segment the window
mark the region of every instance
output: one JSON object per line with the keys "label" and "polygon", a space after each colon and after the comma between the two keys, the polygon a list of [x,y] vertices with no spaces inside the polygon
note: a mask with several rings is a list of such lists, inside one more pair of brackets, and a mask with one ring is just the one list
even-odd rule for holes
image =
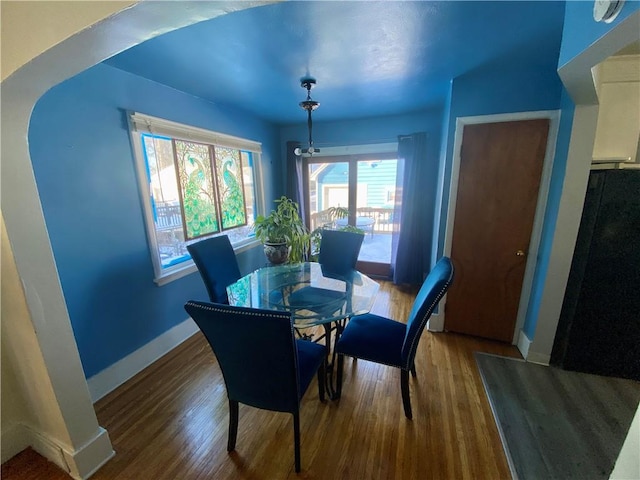
{"label": "window", "polygon": [[205,238],[223,234],[228,235],[235,249],[252,241],[256,207],[257,165],[261,149],[259,143],[183,125],[138,113],[132,113],[129,118],[146,221],[147,232],[155,271],[156,282],[162,284],[196,270],[185,245]]}

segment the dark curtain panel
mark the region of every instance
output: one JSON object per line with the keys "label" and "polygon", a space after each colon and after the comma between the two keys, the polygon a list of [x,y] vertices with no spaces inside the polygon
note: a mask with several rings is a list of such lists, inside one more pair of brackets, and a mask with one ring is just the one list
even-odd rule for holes
{"label": "dark curtain panel", "polygon": [[427,135],[423,132],[405,136],[400,136],[398,140],[398,164],[396,198],[393,218],[394,228],[392,243],[392,261],[391,265],[394,284],[421,284],[430,267],[432,240],[431,225],[433,221],[435,200],[435,179],[437,175],[437,162],[430,162],[428,158]]}
{"label": "dark curtain panel", "polygon": [[286,196],[299,204],[300,210],[300,215],[303,221],[306,225],[306,216],[305,199],[303,191],[303,173],[302,156],[295,155],[294,151],[296,147],[300,147],[300,142],[296,141],[287,141],[286,146]]}
{"label": "dark curtain panel", "polygon": [[396,185],[394,200],[394,208],[392,216],[392,233],[391,256],[390,266],[392,278],[395,278],[395,274],[397,262],[397,254],[400,236],[400,228],[402,217],[403,190],[404,176],[405,154],[401,153],[401,141],[399,136],[397,160]]}

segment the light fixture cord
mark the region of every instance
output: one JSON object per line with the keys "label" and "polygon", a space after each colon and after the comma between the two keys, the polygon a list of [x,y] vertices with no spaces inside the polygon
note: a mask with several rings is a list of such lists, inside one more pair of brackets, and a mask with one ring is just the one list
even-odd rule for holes
{"label": "light fixture cord", "polygon": [[313,152],[313,148],[312,131],[312,118],[311,109],[309,109],[308,112],[308,121],[309,141],[309,148],[311,152]]}
{"label": "light fixture cord", "polygon": [[308,121],[309,145],[307,151],[310,156],[315,152],[315,148],[313,147],[312,128],[312,112],[319,104],[318,102],[314,102],[311,98],[310,91],[314,83],[315,85],[315,80],[309,79],[302,81],[302,86],[306,87],[307,91],[307,96],[305,101],[299,103],[299,105],[308,112]]}

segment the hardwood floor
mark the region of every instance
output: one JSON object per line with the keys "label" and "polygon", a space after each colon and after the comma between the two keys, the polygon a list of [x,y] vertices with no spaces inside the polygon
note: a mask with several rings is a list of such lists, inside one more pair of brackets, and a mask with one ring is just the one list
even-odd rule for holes
{"label": "hardwood floor", "polygon": [[[346,360],[343,393],[339,401],[319,402],[314,380],[301,403],[301,435],[302,473],[295,475],[293,460],[293,431],[291,415],[264,411],[241,405],[236,453],[227,454],[228,403],[220,371],[211,350],[201,334],[194,336],[97,403],[95,407],[99,422],[109,433],[117,455],[92,476],[95,480],[118,479],[241,479],[252,480],[267,479],[508,479],[510,475],[497,430],[473,356],[474,350],[521,358],[514,346],[448,333],[424,332],[416,357],[417,378],[409,380],[414,417],[412,422],[404,418],[400,390],[400,371],[361,360]],[[416,292],[403,290],[383,281],[372,312],[398,319],[406,318]],[[16,467],[21,455],[2,465],[3,480],[63,479],[43,470],[34,474]]]}

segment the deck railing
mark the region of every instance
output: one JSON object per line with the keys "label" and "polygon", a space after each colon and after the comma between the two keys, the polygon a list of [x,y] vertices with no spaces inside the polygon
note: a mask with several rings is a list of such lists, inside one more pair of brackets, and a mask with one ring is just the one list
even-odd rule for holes
{"label": "deck railing", "polygon": [[358,216],[364,216],[373,218],[375,221],[373,225],[373,233],[393,233],[393,209],[387,208],[361,207],[356,210]]}
{"label": "deck railing", "polygon": [[[393,229],[393,209],[387,208],[361,207],[356,210],[357,216],[360,217],[368,217],[374,219],[373,228],[373,233],[392,233]],[[311,213],[311,230],[324,226],[328,228],[332,228],[335,226],[335,222],[331,217],[328,209],[319,212]]]}
{"label": "deck railing", "polygon": [[178,228],[182,229],[182,217],[180,205],[166,205],[160,204],[156,206],[156,218],[155,222],[158,231],[170,230]]}

